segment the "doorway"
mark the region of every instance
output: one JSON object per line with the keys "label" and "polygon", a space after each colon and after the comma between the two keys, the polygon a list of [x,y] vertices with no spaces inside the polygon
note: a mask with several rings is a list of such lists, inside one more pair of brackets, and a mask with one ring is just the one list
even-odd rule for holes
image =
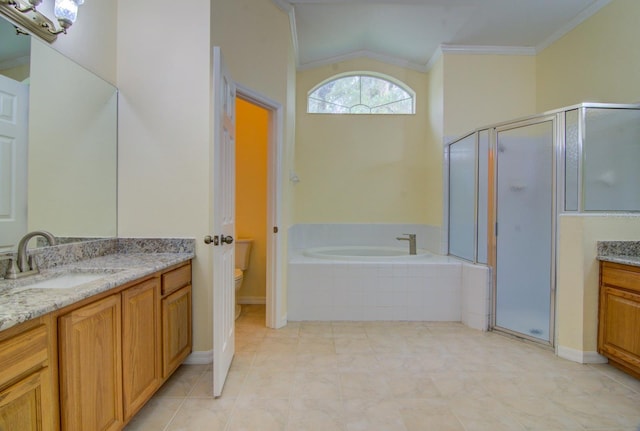
{"label": "doorway", "polygon": [[236,268],[242,271],[241,287],[236,291],[236,299],[240,307],[250,304],[259,304],[266,305],[267,217],[268,142],[269,111],[248,101],[236,97],[236,236],[236,240],[239,245],[243,240],[250,244],[248,260],[243,258],[242,253],[239,254],[236,246]]}
{"label": "doorway", "polygon": [[265,326],[272,328],[280,328],[287,324],[282,311],[282,280],[279,259],[282,249],[280,237],[278,233],[281,220],[281,196],[282,178],[281,174],[283,110],[280,104],[236,83],[236,132],[237,136],[236,157],[236,232],[237,238],[248,237],[254,239],[249,266],[243,284],[238,294],[241,304],[265,304]]}

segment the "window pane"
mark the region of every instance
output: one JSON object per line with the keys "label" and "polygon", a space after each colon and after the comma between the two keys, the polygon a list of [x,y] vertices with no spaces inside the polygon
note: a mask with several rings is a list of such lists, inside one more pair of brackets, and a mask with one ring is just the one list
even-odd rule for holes
{"label": "window pane", "polygon": [[383,114],[414,114],[414,108],[413,95],[398,85],[388,80],[372,76],[353,75],[339,78],[326,83],[311,93],[308,98],[308,113],[333,113],[338,114],[345,113],[360,114],[364,113]]}
{"label": "window pane", "polygon": [[640,160],[640,110],[587,108],[584,130],[583,157],[583,177],[584,211],[640,211],[640,191],[637,186],[640,182],[640,169],[638,169],[638,160]]}
{"label": "window pane", "polygon": [[371,112],[377,114],[403,114],[412,113],[413,101],[410,99],[395,102],[390,104],[377,107],[371,109]]}
{"label": "window pane", "polygon": [[375,107],[388,104],[400,100],[410,98],[409,94],[399,87],[388,81],[379,78],[364,76],[361,78],[362,86],[362,103],[372,107]]}

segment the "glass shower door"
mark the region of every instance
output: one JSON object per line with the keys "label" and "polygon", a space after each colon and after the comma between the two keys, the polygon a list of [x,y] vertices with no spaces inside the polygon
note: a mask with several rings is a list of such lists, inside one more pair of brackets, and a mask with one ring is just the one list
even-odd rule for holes
{"label": "glass shower door", "polygon": [[529,338],[552,343],[551,335],[554,222],[554,148],[555,120],[551,116],[533,123],[507,126],[497,129],[496,164],[496,277],[494,301],[494,316],[496,328],[523,335]]}

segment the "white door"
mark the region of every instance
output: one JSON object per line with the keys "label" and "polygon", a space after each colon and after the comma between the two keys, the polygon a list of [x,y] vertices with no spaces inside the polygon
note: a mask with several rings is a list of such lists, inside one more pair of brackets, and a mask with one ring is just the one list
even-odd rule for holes
{"label": "white door", "polygon": [[27,231],[27,154],[28,120],[28,85],[13,80],[4,76],[0,75],[0,251],[14,249],[19,240]]}
{"label": "white door", "polygon": [[235,350],[235,297],[234,280],[235,256],[233,243],[235,232],[235,102],[236,92],[235,85],[224,66],[219,46],[214,48],[214,66],[213,89],[214,112],[213,127],[214,138],[213,165],[213,232],[214,239],[213,264],[213,331],[214,337],[213,368],[213,394],[216,398],[221,395],[224,384]]}

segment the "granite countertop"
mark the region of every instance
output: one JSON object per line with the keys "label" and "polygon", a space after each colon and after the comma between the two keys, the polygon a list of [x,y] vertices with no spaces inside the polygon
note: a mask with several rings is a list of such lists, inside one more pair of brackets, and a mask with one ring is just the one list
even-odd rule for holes
{"label": "granite countertop", "polygon": [[[195,254],[191,250],[175,252],[153,252],[115,253],[81,260],[41,270],[40,274],[16,280],[0,279],[0,330],[4,330],[20,323],[46,314],[87,298],[194,258]],[[70,288],[28,288],[30,284],[64,275],[71,273],[97,273],[105,276]]]}
{"label": "granite countertop", "polygon": [[640,241],[599,241],[597,245],[598,249],[597,260],[604,261],[629,265],[640,267]]}

